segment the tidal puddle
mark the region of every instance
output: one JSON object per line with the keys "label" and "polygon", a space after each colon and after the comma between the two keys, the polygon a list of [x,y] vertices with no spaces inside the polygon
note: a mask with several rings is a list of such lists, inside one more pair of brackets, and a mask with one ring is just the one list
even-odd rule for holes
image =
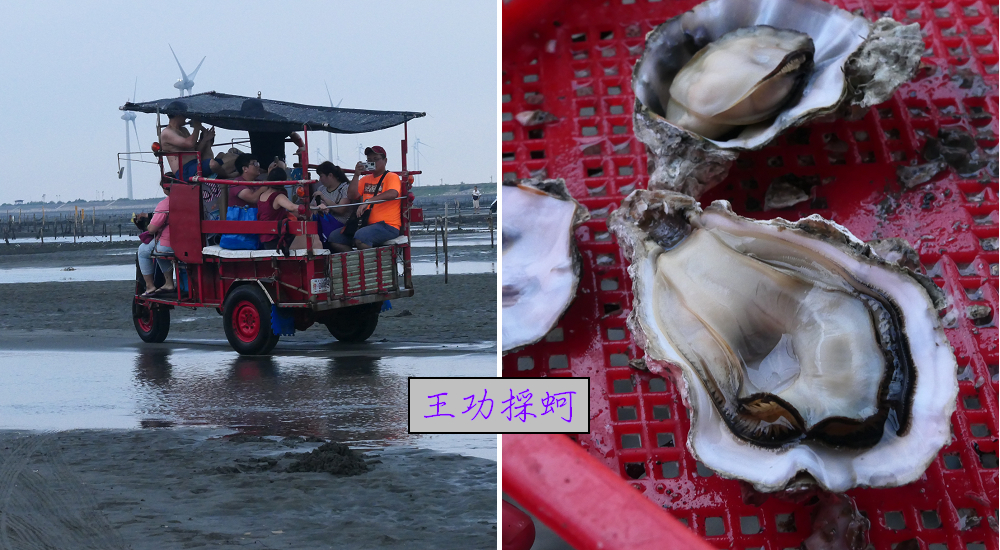
{"label": "tidal puddle", "polygon": [[444,356],[323,357],[307,356],[242,357],[232,352],[179,349],[148,348],[136,350],[82,351],[0,350],[0,428],[47,430],[166,427],[171,426],[222,426],[254,434],[283,435],[312,435],[340,440],[359,447],[406,445],[497,460],[495,435],[410,435],[407,429],[407,376],[496,376],[496,357],[488,353]]}

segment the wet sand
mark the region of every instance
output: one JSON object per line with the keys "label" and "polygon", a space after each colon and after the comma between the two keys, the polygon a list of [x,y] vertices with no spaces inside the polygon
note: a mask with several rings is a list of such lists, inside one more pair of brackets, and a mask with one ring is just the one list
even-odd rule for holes
{"label": "wet sand", "polygon": [[[134,283],[127,281],[99,281],[95,282],[67,282],[0,284],[0,346],[10,347],[38,340],[58,345],[60,338],[56,333],[69,333],[76,345],[88,347],[86,341],[95,338],[141,343],[134,329],[130,309]],[[451,275],[446,285],[442,276],[414,276],[414,297],[392,301],[393,309],[382,314],[376,331],[368,341],[374,343],[441,343],[450,344],[496,342],[496,274],[473,274],[469,275]],[[173,338],[196,338],[225,339],[221,317],[214,309],[202,308],[195,310],[177,308],[171,312],[171,324],[167,346]],[[282,342],[324,347],[336,342],[323,325],[314,325],[307,330],[282,338]]]}
{"label": "wet sand", "polygon": [[214,546],[250,546],[256,548],[412,548],[467,549],[496,547],[496,463],[488,460],[423,450],[395,448],[365,454],[370,470],[356,476],[335,476],[328,473],[283,471],[292,460],[283,457],[286,452],[307,453],[321,444],[240,436],[225,439],[226,430],[185,428],[132,431],[74,431],[51,433],[0,431],[0,548],[29,550],[46,548],[69,549],[86,548],[152,550]]}

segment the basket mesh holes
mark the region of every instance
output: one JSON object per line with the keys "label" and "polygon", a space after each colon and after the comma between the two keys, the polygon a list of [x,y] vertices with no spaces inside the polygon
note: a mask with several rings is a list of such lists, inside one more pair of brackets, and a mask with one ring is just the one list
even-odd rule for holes
{"label": "basket mesh holes", "polygon": [[945,468],[949,470],[953,470],[962,469],[962,464],[960,456],[957,454],[945,454],[944,457],[944,462]]}
{"label": "basket mesh holes", "polygon": [[622,93],[622,90],[620,86],[612,86],[607,89],[607,93],[610,95],[618,95]]}
{"label": "basket mesh holes", "polygon": [[557,327],[553,329],[546,335],[545,340],[547,342],[562,342],[564,339],[564,333],[562,327]]}
{"label": "basket mesh holes", "polygon": [[628,358],[627,354],[619,353],[611,353],[610,356],[610,366],[615,367],[623,367],[628,365]]}
{"label": "basket mesh holes", "polygon": [[519,357],[517,360],[517,367],[518,371],[524,371],[531,370],[534,366],[534,360],[530,357]]}
{"label": "basket mesh holes", "polygon": [[968,410],[977,410],[981,408],[981,404],[977,396],[968,396],[963,398],[964,407]]}
{"label": "basket mesh holes", "polygon": [[571,41],[577,43],[586,41],[586,34],[584,33],[576,33],[571,35]]}
{"label": "basket mesh holes", "polygon": [[614,32],[609,30],[607,31],[601,31],[599,34],[599,39],[602,40],[609,40],[614,38]]}
{"label": "basket mesh holes", "polygon": [[[667,389],[665,380],[660,378],[654,378],[649,380],[649,388],[650,392],[665,392]],[[667,412],[669,416],[669,408]],[[654,411],[655,413],[655,406]]]}
{"label": "basket mesh holes", "polygon": [[656,433],[657,447],[675,447],[674,433]]}
{"label": "basket mesh holes", "polygon": [[815,161],[813,155],[800,155],[796,157],[799,166],[815,166]]}
{"label": "basket mesh holes", "polygon": [[515,159],[516,153],[514,152],[503,152],[502,155],[502,160],[506,162],[507,161],[514,161]]}
{"label": "basket mesh holes", "polygon": [[566,355],[554,355],[549,357],[549,361],[548,365],[550,370],[569,369],[568,359]]}
{"label": "basket mesh holes", "polygon": [[646,474],[645,465],[642,463],[625,463],[625,473],[630,479],[639,480],[647,478]]}
{"label": "basket mesh holes", "polygon": [[776,514],[776,528],[779,533],[792,533],[797,531],[794,513],[788,513],[786,514]]}
{"label": "basket mesh holes", "polygon": [[745,516],[740,518],[740,528],[742,534],[752,535],[761,532],[759,518],[755,516]]}
{"label": "basket mesh holes", "polygon": [[893,530],[903,530],[906,526],[904,517],[902,513],[898,511],[892,511],[884,513],[885,523],[886,527]]}
{"label": "basket mesh holes", "polygon": [[538,81],[539,77],[537,74],[528,74],[530,75],[525,75],[523,78],[523,82],[528,83],[533,83]]}
{"label": "basket mesh holes", "polygon": [[628,449],[632,449],[641,448],[641,438],[639,434],[623,434],[621,437],[622,448]]}
{"label": "basket mesh holes", "polygon": [[638,420],[638,417],[636,408],[632,406],[624,406],[622,407],[618,407],[617,410],[618,421],[631,421]]}
{"label": "basket mesh holes", "polygon": [[594,116],[596,113],[596,109],[593,107],[582,107],[579,111],[579,117],[585,117]]}
{"label": "basket mesh holes", "polygon": [[503,94],[501,98],[502,103],[508,103],[511,101],[511,97],[510,94]]}
{"label": "basket mesh holes", "polygon": [[625,114],[624,113],[624,107],[621,105],[610,105],[609,108],[609,113],[613,115]]}
{"label": "basket mesh holes", "polygon": [[936,529],[942,526],[941,520],[936,511],[921,511],[921,519],[924,529]]}
{"label": "basket mesh holes", "polygon": [[986,550],[986,545],[981,542],[971,542],[966,545],[967,550]]}
{"label": "basket mesh holes", "polygon": [[[536,140],[544,139],[544,129],[533,129],[528,131],[528,139],[538,139]],[[545,157],[544,150],[539,151],[531,151],[531,159],[539,159]],[[541,156],[536,156],[536,153],[540,155]]]}
{"label": "basket mesh holes", "polygon": [[998,456],[996,451],[991,452],[980,452],[979,455],[982,467],[988,469],[998,469]]}
{"label": "basket mesh holes", "polygon": [[948,548],[946,544],[937,543],[933,543],[928,545],[928,550],[948,550]]}
{"label": "basket mesh holes", "polygon": [[613,393],[618,394],[628,393],[632,393],[634,389],[632,382],[630,378],[620,379],[613,380],[612,386],[613,388]]}
{"label": "basket mesh holes", "polygon": [[506,131],[508,132],[502,132],[502,141],[513,141],[514,137],[513,132]]}
{"label": "basket mesh holes", "polygon": [[[604,175],[602,167],[598,166],[599,167],[587,168],[587,177],[600,177]],[[595,131],[596,133],[596,128]]]}
{"label": "basket mesh holes", "polygon": [[[603,306],[603,310],[605,315],[609,315],[617,312],[622,309],[619,303],[604,303]],[[618,365],[612,364],[612,366],[624,366],[622,365]]]}
{"label": "basket mesh holes", "polygon": [[[670,461],[668,462],[664,462],[661,466],[661,470],[663,478],[670,479],[676,478],[680,476],[679,467],[679,463],[676,461]],[[686,520],[684,525],[687,525]]]}
{"label": "basket mesh holes", "polygon": [[512,120],[513,120],[513,116],[511,113],[507,112],[503,112],[502,115],[502,122],[508,122]]}
{"label": "basket mesh holes", "polygon": [[707,467],[702,463],[700,461],[696,461],[696,465],[697,475],[704,478],[712,477],[715,472]]}
{"label": "basket mesh holes", "polygon": [[618,290],[619,286],[618,278],[614,277],[609,277],[601,280],[600,283],[600,290],[605,291],[611,291]]}
{"label": "basket mesh holes", "polygon": [[654,420],[667,420],[671,418],[670,410],[669,406],[665,405],[654,405],[652,409],[653,415]]}
{"label": "basket mesh holes", "polygon": [[970,427],[971,434],[975,437],[987,437],[990,435],[990,431],[988,427],[984,424],[972,424]]}
{"label": "basket mesh holes", "polygon": [[716,536],[720,536],[726,534],[725,524],[722,517],[709,517],[705,519],[705,535],[709,537]]}
{"label": "basket mesh holes", "polygon": [[609,340],[614,341],[620,341],[625,339],[625,331],[623,328],[609,327],[607,331],[607,336]]}

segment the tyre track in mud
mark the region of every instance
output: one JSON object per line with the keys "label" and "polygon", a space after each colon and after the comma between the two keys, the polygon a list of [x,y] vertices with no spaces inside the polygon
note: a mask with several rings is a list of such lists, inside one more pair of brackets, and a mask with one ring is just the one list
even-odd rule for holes
{"label": "tyre track in mud", "polygon": [[127,546],[99,509],[96,499],[67,465],[60,452],[50,444],[56,440],[54,432],[20,437],[16,445],[0,450],[0,550],[75,550],[80,549],[125,550]]}

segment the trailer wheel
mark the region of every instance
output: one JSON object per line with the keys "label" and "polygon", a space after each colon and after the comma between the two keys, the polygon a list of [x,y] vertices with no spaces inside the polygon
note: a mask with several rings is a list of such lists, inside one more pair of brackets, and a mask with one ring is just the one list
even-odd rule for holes
{"label": "trailer wheel", "polygon": [[324,322],[332,336],[343,342],[356,343],[365,341],[372,335],[376,328],[381,310],[382,302],[376,302],[362,305],[333,310]]}
{"label": "trailer wheel", "polygon": [[225,334],[233,349],[242,355],[266,355],[274,348],[280,337],[272,332],[270,313],[270,303],[263,291],[256,285],[250,284],[235,288],[227,297],[224,304],[223,318]]}
{"label": "trailer wheel", "polygon": [[168,335],[170,322],[169,308],[155,306],[147,302],[141,304],[138,297],[135,297],[133,303],[133,319],[135,328],[138,334],[143,341],[149,343],[160,343],[164,341]]}

